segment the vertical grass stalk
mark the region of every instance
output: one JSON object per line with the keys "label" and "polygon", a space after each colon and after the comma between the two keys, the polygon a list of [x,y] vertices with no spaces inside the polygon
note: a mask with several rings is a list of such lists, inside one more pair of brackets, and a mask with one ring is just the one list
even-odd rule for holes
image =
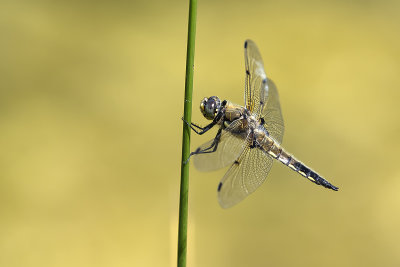
{"label": "vertical grass stalk", "polygon": [[[186,267],[187,242],[187,233],[188,211],[188,197],[189,175],[189,164],[184,163],[190,155],[190,137],[191,129],[187,124],[183,122],[182,152],[181,167],[180,203],[179,204],[179,218],[178,241],[178,267]],[[197,0],[190,0],[189,7],[188,33],[186,67],[185,89],[184,108],[184,120],[190,123],[191,121],[192,105],[193,78],[194,63],[195,41],[197,6]]]}

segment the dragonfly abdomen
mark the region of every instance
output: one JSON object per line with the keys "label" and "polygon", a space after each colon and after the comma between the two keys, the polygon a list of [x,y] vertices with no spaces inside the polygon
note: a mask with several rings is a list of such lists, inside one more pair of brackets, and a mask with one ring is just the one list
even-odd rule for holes
{"label": "dragonfly abdomen", "polygon": [[274,140],[268,136],[265,135],[261,143],[261,147],[264,152],[271,156],[298,173],[309,180],[314,183],[336,191],[339,189],[327,181],[318,174],[288,153]]}
{"label": "dragonfly abdomen", "polygon": [[296,159],[292,156],[288,156],[290,157],[288,161],[282,162],[282,160],[280,160],[281,162],[290,167],[290,168],[309,180],[314,183],[336,191],[338,190],[338,188],[330,183],[315,172],[310,168],[305,165],[301,162]]}

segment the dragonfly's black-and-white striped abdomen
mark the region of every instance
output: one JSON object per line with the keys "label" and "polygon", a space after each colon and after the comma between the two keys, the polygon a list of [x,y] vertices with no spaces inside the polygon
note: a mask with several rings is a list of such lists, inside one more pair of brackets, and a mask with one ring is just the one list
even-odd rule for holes
{"label": "dragonfly's black-and-white striped abdomen", "polygon": [[269,156],[270,156],[282,163],[309,180],[314,183],[336,191],[338,188],[334,186],[324,179],[314,171],[310,168],[305,165],[290,154],[273,139],[269,134],[265,128],[260,126],[254,131],[254,136],[253,138],[256,144],[254,147],[261,150]]}

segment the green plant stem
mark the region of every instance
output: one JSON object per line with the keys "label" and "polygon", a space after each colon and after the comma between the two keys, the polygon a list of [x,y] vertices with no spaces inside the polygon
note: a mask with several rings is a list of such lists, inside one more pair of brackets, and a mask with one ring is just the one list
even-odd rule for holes
{"label": "green plant stem", "polygon": [[[181,179],[180,192],[179,215],[178,244],[178,267],[186,267],[187,241],[187,233],[188,211],[188,197],[189,175],[189,163],[185,164],[185,162],[188,158],[190,154],[190,138],[191,128],[183,121],[182,158],[181,161]],[[189,9],[188,34],[186,68],[185,90],[184,107],[184,120],[189,123],[191,123],[192,104],[193,78],[194,63],[195,41],[197,6],[197,0],[190,0]]]}

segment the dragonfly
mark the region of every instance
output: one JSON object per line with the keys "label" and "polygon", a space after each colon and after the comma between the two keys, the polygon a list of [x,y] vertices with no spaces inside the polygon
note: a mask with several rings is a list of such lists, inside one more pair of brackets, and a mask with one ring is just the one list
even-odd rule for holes
{"label": "dragonfly", "polygon": [[224,208],[229,208],[240,202],[264,183],[275,159],[315,184],[337,191],[338,187],[333,185],[316,172],[298,160],[281,146],[284,130],[284,124],[280,106],[278,93],[275,83],[270,79],[266,75],[262,58],[256,44],[250,40],[246,40],[244,44],[245,64],[245,79],[244,106],[238,105],[226,100],[221,101],[216,95],[203,99],[200,104],[200,111],[205,118],[212,121],[204,128],[194,123],[187,123],[195,133],[202,135],[214,127],[218,127],[218,132],[214,138],[199,147],[195,151],[190,153],[189,159],[193,156],[194,166],[201,171],[211,171],[230,166],[217,187],[219,204]]}

